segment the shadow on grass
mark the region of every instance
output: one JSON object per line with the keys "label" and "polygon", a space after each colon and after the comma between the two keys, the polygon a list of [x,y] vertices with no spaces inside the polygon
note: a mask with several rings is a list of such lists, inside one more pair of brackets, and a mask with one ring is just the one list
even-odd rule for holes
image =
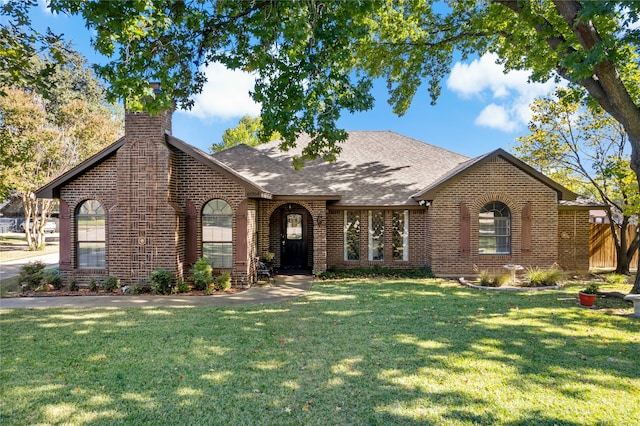
{"label": "shadow on grass", "polygon": [[[564,293],[483,293],[432,280],[350,281],[316,283],[309,296],[288,303],[232,308],[165,308],[16,310],[2,314],[1,421],[21,423],[119,424],[344,424],[505,424],[584,424],[576,416],[586,405],[591,424],[628,424],[640,415],[637,399],[640,389],[638,320],[578,308]],[[615,407],[601,402],[615,400]]]}

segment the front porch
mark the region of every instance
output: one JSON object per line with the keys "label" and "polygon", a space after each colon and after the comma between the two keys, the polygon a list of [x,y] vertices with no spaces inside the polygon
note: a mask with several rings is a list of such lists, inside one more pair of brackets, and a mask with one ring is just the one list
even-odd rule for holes
{"label": "front porch", "polygon": [[321,272],[327,270],[326,237],[326,200],[295,201],[291,200],[262,200],[258,207],[258,216],[256,229],[257,237],[257,255],[260,259],[264,259],[267,252],[273,253],[274,257],[272,261],[274,269],[280,274],[301,273],[307,274]]}

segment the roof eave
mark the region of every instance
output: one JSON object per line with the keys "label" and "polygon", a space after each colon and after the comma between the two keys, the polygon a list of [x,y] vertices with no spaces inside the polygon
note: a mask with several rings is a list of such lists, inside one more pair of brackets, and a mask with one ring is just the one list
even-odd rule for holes
{"label": "roof eave", "polygon": [[36,198],[41,198],[50,199],[59,198],[60,194],[60,188],[68,182],[78,177],[97,165],[114,155],[117,151],[124,143],[124,136],[112,144],[82,162],[57,178],[35,191]]}
{"label": "roof eave", "polygon": [[445,180],[426,188],[411,196],[413,199],[418,200],[432,201],[441,187],[452,180],[457,179],[465,172],[470,169],[481,165],[497,157],[500,157],[552,189],[558,194],[558,200],[574,200],[579,196],[562,185],[556,182],[522,161],[502,149],[498,149],[483,156],[477,158],[469,163],[466,167],[462,168],[456,173]]}
{"label": "roof eave", "polygon": [[278,195],[274,195],[272,200],[289,201],[303,200],[306,201],[339,201],[342,199],[342,195],[331,194],[303,195],[297,194],[282,194]]}

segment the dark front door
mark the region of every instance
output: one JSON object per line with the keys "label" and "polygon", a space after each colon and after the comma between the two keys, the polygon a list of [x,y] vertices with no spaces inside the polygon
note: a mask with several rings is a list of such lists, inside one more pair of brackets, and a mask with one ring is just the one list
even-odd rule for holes
{"label": "dark front door", "polygon": [[284,268],[307,268],[307,238],[305,234],[305,215],[298,213],[286,213],[283,218],[283,222],[281,263]]}

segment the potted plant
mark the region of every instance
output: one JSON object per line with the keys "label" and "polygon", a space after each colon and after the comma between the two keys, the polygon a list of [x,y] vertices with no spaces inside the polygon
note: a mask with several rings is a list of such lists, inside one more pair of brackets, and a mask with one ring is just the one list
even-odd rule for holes
{"label": "potted plant", "polygon": [[586,289],[579,291],[579,298],[581,306],[593,306],[598,292],[599,287],[597,283],[592,283],[587,284]]}
{"label": "potted plant", "polygon": [[264,262],[271,263],[273,260],[275,256],[276,255],[272,252],[268,251],[266,253],[265,251],[263,258]]}

